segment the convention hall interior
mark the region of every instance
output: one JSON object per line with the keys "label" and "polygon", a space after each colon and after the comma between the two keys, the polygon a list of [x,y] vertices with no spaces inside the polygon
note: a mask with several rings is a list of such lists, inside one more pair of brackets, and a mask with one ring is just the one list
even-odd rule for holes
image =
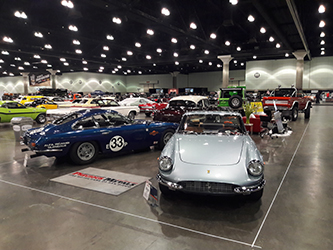
{"label": "convention hall interior", "polygon": [[[332,230],[333,216],[331,142],[333,136],[333,0],[71,0],[2,0],[0,7],[0,250],[22,249],[26,250],[67,249],[81,250],[118,249],[163,250],[242,249],[292,250],[333,249]],[[166,98],[165,109],[170,108],[172,98],[196,98],[204,96],[213,107],[206,112],[219,107],[223,91],[229,88],[245,89],[242,106],[235,109],[226,108],[222,111],[244,120],[244,134],[229,135],[195,133],[188,135],[180,130],[190,112],[184,112],[182,123],[156,121],[154,113],[147,115],[136,105],[135,120],[130,120],[127,127],[143,124],[156,127],[147,137],[165,135],[159,130],[166,126],[175,134],[160,146],[162,139],[155,139],[149,147],[112,154],[101,153],[113,147],[112,139],[119,139],[115,145],[119,150],[141,135],[136,134],[126,141],[119,135],[112,138],[91,161],[81,165],[73,149],[64,157],[48,155],[49,151],[61,151],[73,142],[80,140],[74,125],[64,135],[67,139],[49,145],[44,155],[34,154],[27,142],[37,133],[41,135],[34,145],[46,138],[47,128],[59,134],[65,128],[48,121],[48,110],[44,114],[45,122],[33,121],[30,134],[21,127],[18,132],[12,122],[4,122],[2,108],[6,106],[6,100],[38,95],[44,89],[65,90],[70,98],[77,92],[83,97],[99,91],[123,106],[121,99],[146,98],[157,94]],[[237,153],[237,164],[256,151],[260,157],[263,183],[260,199],[250,199],[250,192],[234,191],[235,195],[211,194],[212,185],[206,179],[218,168],[228,167],[231,173],[233,165],[226,166]],[[176,177],[172,184],[161,183],[162,165],[167,153],[178,155],[180,163],[189,162],[181,157],[194,148],[199,143],[202,149],[185,157],[209,166],[195,182],[201,183],[207,192],[187,192],[177,186],[183,179]],[[267,116],[265,105],[269,105],[273,113],[283,106],[281,113],[294,112],[282,120],[284,128],[279,127],[281,119],[277,116],[268,122],[252,114],[251,119],[258,119],[259,133],[244,111],[250,100],[263,107],[262,114]],[[267,101],[273,93],[277,93],[281,89],[294,89],[295,99],[309,100],[303,109],[300,100],[296,100],[298,109],[286,110],[292,97],[284,97],[278,101]],[[48,75],[48,85],[33,85],[31,75]],[[198,169],[198,164],[187,164],[181,175],[192,176]],[[108,134],[120,129],[112,127],[100,137],[108,138]],[[242,146],[236,147],[237,136],[244,138]],[[209,151],[204,147],[213,143],[216,147]],[[81,114],[86,115],[90,109],[80,109]],[[105,185],[101,191],[97,186],[100,181]],[[220,152],[217,146],[228,142]],[[117,185],[126,191],[113,190]],[[171,166],[176,170],[176,159]],[[249,163],[244,171],[248,171],[250,176]],[[91,137],[100,136],[96,131]]]}

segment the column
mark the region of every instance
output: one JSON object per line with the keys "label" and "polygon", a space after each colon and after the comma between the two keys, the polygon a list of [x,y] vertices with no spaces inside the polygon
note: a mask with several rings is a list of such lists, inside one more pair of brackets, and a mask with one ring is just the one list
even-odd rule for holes
{"label": "column", "polygon": [[52,89],[56,89],[56,74],[57,70],[47,69],[47,71],[51,73],[51,83]]}
{"label": "column", "polygon": [[228,87],[229,83],[229,62],[234,58],[230,56],[232,55],[225,55],[221,56],[218,56],[218,60],[219,58],[223,63],[223,73],[222,88],[224,88]]}
{"label": "column", "polygon": [[293,54],[297,59],[296,68],[296,88],[301,90],[303,86],[303,81],[304,63],[304,58],[306,54],[307,54],[305,50],[300,50],[293,52]]}
{"label": "column", "polygon": [[172,84],[173,87],[171,88],[177,89],[177,77],[180,72],[176,71],[172,72],[169,73],[172,75],[173,79],[173,86]]}
{"label": "column", "polygon": [[23,78],[23,95],[28,95],[29,77],[28,79],[29,75],[29,72],[24,72],[23,74],[22,72]]}

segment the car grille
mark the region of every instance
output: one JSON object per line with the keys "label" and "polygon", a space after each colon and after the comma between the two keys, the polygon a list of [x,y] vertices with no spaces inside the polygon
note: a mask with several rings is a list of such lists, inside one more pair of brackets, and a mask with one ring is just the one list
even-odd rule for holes
{"label": "car grille", "polygon": [[182,191],[192,192],[197,193],[202,193],[221,194],[234,194],[234,188],[238,186],[230,184],[223,183],[211,182],[191,181],[184,181],[177,184],[179,184],[183,187]]}

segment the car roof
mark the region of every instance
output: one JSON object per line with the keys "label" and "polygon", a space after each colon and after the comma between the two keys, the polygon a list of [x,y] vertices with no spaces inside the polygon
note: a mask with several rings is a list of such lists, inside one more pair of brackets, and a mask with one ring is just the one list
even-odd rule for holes
{"label": "car roof", "polygon": [[233,115],[241,117],[241,114],[237,112],[225,111],[190,111],[192,112],[188,112],[184,114],[184,116],[187,115],[215,115],[219,114],[220,115]]}
{"label": "car roof", "polygon": [[169,101],[180,100],[185,100],[185,101],[187,100],[192,101],[196,103],[203,99],[207,99],[209,98],[205,96],[191,95],[187,95],[185,96],[180,96],[174,97]]}

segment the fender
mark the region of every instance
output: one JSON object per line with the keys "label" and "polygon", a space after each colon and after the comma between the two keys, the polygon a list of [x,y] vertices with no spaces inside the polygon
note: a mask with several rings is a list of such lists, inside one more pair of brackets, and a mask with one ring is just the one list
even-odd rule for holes
{"label": "fender", "polygon": [[299,105],[298,102],[299,101],[294,101],[290,109],[291,111],[293,109],[296,104],[297,104],[297,109]]}

